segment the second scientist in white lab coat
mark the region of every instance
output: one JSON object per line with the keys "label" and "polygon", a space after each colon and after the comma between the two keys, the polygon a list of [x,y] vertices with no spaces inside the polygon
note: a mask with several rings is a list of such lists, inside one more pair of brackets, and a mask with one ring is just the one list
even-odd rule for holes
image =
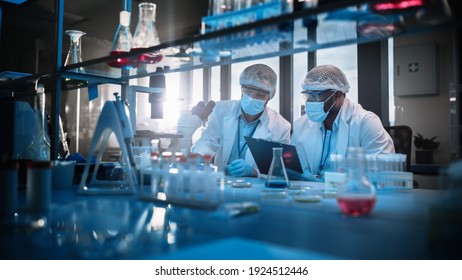
{"label": "second scientist in white lab coat", "polygon": [[345,97],[350,87],[345,75],[340,69],[332,65],[320,65],[308,72],[302,84],[302,93],[306,103],[306,114],[295,121],[291,141],[297,148],[304,172],[303,176],[297,177],[295,173],[291,171],[289,176],[293,179],[306,180],[317,180],[322,178],[325,171],[329,169],[330,162],[329,158],[331,153],[342,154],[345,158],[348,146],[363,147],[365,154],[395,153],[393,142],[391,138],[384,128],[379,117],[372,112],[363,109],[361,105],[354,103]]}
{"label": "second scientist in white lab coat", "polygon": [[255,64],[244,69],[240,76],[240,82],[242,93],[241,101],[229,100],[217,102],[209,117],[207,126],[190,151],[202,155],[211,154],[219,170],[226,170],[229,175],[236,176],[258,176],[259,173],[251,153],[245,141],[244,136],[280,142],[288,144],[290,140],[290,123],[278,113],[267,106],[268,101],[275,95],[277,80],[276,73],[268,66],[261,64]]}

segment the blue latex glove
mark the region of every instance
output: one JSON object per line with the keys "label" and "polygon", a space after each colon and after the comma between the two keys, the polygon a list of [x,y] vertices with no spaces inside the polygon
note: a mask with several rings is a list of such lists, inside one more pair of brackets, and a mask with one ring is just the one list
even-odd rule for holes
{"label": "blue latex glove", "polygon": [[229,172],[232,176],[241,177],[253,177],[254,175],[252,166],[248,164],[242,159],[238,159],[233,161],[227,166],[227,168]]}
{"label": "blue latex glove", "polygon": [[291,169],[286,168],[287,176],[288,176],[290,180],[304,181],[323,182],[324,180],[324,178],[318,178],[314,175],[309,173],[301,173]]}

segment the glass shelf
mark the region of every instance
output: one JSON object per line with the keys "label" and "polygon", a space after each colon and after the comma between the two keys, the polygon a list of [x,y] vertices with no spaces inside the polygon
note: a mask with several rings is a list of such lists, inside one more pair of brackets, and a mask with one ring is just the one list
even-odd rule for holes
{"label": "glass shelf", "polygon": [[[324,6],[322,0],[318,8],[299,11],[252,23],[208,33],[193,37],[166,43],[143,50],[137,50],[121,55],[108,56],[65,67],[63,69],[62,76],[104,83],[126,83],[129,79],[195,69],[277,56],[281,56],[349,44],[357,44],[385,39],[389,37],[398,36],[437,27],[456,24],[456,20],[443,11],[443,8],[427,7],[423,16],[421,11],[414,10],[400,13],[379,14],[358,5],[366,1],[329,1]],[[137,67],[125,70],[108,66],[108,62],[121,58],[133,59],[145,53],[153,53],[160,54],[162,58],[160,62],[152,64],[141,64]],[[84,69],[84,73],[73,73],[80,67]]]}
{"label": "glass shelf", "polygon": [[[425,7],[424,13],[420,10],[413,9],[398,13],[375,13],[370,9],[366,9],[364,3],[369,2],[369,6],[376,1],[343,0],[345,1],[320,1],[317,8],[301,10],[267,19],[234,27],[211,32],[196,36],[165,43],[142,50],[135,50],[124,54],[102,57],[63,67],[61,73],[62,77],[85,81],[84,86],[93,83],[100,84],[104,83],[127,84],[129,79],[214,66],[278,56],[283,56],[326,48],[350,44],[357,44],[385,39],[389,37],[399,36],[443,26],[460,24],[460,19],[452,18],[441,4]],[[137,67],[128,69],[113,68],[107,63],[117,59],[126,58],[133,61],[138,57],[147,53],[154,53],[162,56],[161,62],[151,64],[141,64]],[[20,78],[16,81],[30,80],[50,75],[49,73],[38,74]],[[15,83],[15,78],[6,82],[0,80],[0,86]]]}

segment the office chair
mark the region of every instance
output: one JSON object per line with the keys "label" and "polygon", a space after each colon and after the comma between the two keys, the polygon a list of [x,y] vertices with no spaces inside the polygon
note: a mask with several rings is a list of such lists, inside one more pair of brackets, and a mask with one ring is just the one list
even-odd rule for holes
{"label": "office chair", "polygon": [[391,137],[393,141],[396,153],[407,154],[406,161],[406,171],[410,172],[410,164],[412,145],[412,130],[409,126],[403,125],[399,125],[395,126],[384,126],[384,127]]}

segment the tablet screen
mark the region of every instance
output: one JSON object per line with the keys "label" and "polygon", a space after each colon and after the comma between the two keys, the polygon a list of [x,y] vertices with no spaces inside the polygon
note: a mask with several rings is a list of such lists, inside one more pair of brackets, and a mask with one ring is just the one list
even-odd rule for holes
{"label": "tablet screen", "polygon": [[263,174],[268,174],[269,169],[271,164],[273,153],[272,147],[283,147],[283,159],[285,167],[299,172],[303,173],[300,161],[295,146],[286,144],[248,137],[244,137],[246,141],[259,170]]}

